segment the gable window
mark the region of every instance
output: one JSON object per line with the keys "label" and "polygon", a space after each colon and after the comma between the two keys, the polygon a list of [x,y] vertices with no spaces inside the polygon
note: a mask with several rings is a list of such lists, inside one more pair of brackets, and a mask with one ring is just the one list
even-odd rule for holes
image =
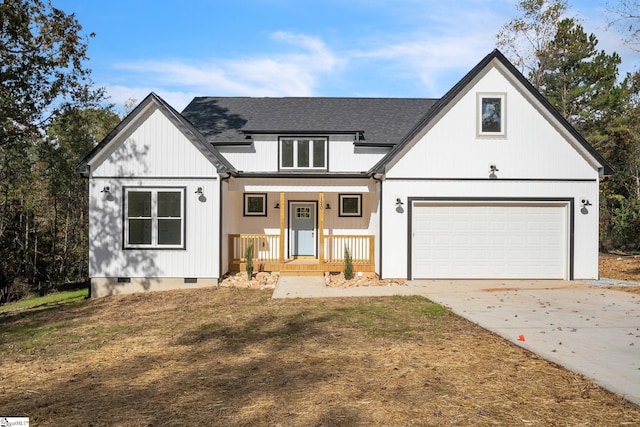
{"label": "gable window", "polygon": [[478,136],[506,136],[506,110],[505,106],[506,100],[506,94],[478,94]]}
{"label": "gable window", "polygon": [[318,169],[327,170],[327,140],[323,138],[314,138],[310,139],[296,138],[282,138],[280,141],[280,169]]}
{"label": "gable window", "polygon": [[124,225],[125,248],[184,248],[184,189],[162,188],[125,188]]}

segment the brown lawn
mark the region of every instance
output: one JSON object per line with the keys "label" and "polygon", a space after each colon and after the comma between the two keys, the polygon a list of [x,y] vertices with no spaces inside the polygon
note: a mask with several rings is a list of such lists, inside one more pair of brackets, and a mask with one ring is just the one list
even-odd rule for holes
{"label": "brown lawn", "polygon": [[293,300],[271,300],[269,291],[209,289],[156,293],[89,300],[35,312],[17,312],[0,315],[0,415],[29,416],[33,425],[177,426],[194,425],[243,426],[342,426],[503,425],[550,426],[640,425],[639,407],[458,317],[420,297]]}

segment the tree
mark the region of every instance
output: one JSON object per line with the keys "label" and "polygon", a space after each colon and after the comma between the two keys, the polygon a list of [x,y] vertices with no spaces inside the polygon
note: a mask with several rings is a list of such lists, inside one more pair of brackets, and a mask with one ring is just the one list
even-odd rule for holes
{"label": "tree", "polygon": [[[512,60],[528,73],[529,80],[550,102],[612,165],[618,173],[604,181],[601,190],[601,244],[603,249],[609,250],[617,248],[634,249],[640,248],[640,160],[640,113],[639,107],[640,77],[638,73],[628,75],[620,83],[618,67],[621,60],[616,53],[608,54],[597,49],[598,39],[592,34],[587,34],[574,18],[562,18],[566,11],[566,1],[523,0],[518,4],[524,15],[509,22],[498,35],[498,44],[503,47]],[[633,19],[637,16],[638,0],[621,0],[627,18]]]}
{"label": "tree", "polygon": [[46,225],[45,229],[47,234],[43,240],[46,244],[46,283],[53,284],[69,281],[80,281],[87,277],[86,262],[88,227],[86,216],[88,205],[86,182],[74,170],[84,154],[88,152],[114,128],[120,120],[110,105],[102,108],[70,108],[61,113],[48,128],[46,136],[38,146],[38,157],[43,188],[42,196],[47,200],[46,207],[40,213]]}
{"label": "tree", "polygon": [[[59,234],[61,229],[61,217],[77,223],[75,216],[83,214],[72,210],[87,192],[68,180],[74,169],[68,165],[81,153],[65,148],[67,141],[60,138],[63,132],[73,132],[74,127],[67,121],[64,131],[61,126],[49,128],[50,124],[72,117],[71,112],[96,108],[105,100],[101,91],[92,89],[89,69],[85,67],[87,43],[81,32],[82,28],[73,14],[68,14],[41,0],[4,0],[0,5],[0,303],[28,289],[47,289],[69,276],[62,264],[71,265],[60,256]],[[75,197],[61,204],[63,193]],[[76,116],[76,120],[81,121],[88,118]],[[43,139],[49,131],[49,139]],[[55,134],[58,140],[50,138]]]}
{"label": "tree", "polygon": [[615,53],[610,55],[596,49],[598,41],[594,34],[586,34],[583,28],[572,19],[559,20],[555,36],[547,45],[544,63],[535,73],[539,80],[539,89],[559,112],[571,123],[581,130],[586,130],[591,124],[605,120],[620,98],[617,82],[620,57]]}
{"label": "tree", "polygon": [[40,0],[5,0],[0,6],[0,91],[0,146],[36,135],[50,118],[55,116],[58,109],[57,103],[66,98],[79,96],[87,92],[89,72],[83,65],[86,58],[87,44],[80,32],[82,28],[73,14],[69,15]]}
{"label": "tree", "polygon": [[547,69],[548,55],[549,51],[548,46],[556,35],[559,23],[563,14],[567,11],[567,0],[519,0],[518,9],[522,12],[522,16],[513,19],[503,26],[497,35],[497,45],[510,60],[524,74],[529,76],[529,80],[535,88],[540,88],[543,70]]}
{"label": "tree", "polygon": [[609,21],[609,27],[617,28],[625,35],[624,42],[630,45],[636,50],[640,49],[640,0],[620,0],[612,4],[608,2],[607,7],[610,16]]}

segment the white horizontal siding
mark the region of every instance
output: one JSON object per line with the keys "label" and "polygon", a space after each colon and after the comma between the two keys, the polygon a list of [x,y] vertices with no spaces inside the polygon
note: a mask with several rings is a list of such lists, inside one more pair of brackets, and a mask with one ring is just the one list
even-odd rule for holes
{"label": "white horizontal siding", "polygon": [[[218,278],[220,274],[219,267],[219,182],[214,179],[167,179],[162,181],[155,179],[111,179],[91,178],[90,186],[89,243],[90,241],[89,269],[91,277],[184,277]],[[185,238],[186,249],[172,250],[123,250],[123,186],[132,187],[186,187],[185,194],[186,203],[185,212],[186,233]],[[114,200],[107,200],[105,193],[100,192],[105,186],[109,187]],[[195,193],[198,187],[202,187],[206,201],[202,202]]]}
{"label": "white horizontal siding", "polygon": [[254,135],[252,141],[254,142],[249,146],[222,146],[218,147],[220,152],[237,170],[249,172],[274,172],[278,170],[278,140],[276,135]]}
{"label": "white horizontal siding", "polygon": [[[253,143],[249,146],[222,146],[218,147],[221,154],[238,170],[249,172],[275,172],[279,170],[279,135],[254,135],[252,139]],[[353,135],[317,135],[321,137],[327,137],[329,142],[328,149],[328,172],[362,172],[367,171],[381,159],[388,152],[388,148],[355,147],[353,143]]]}
{"label": "white horizontal siding", "polygon": [[[424,136],[388,170],[387,177],[476,178],[488,178],[490,165],[496,165],[500,171],[496,174],[500,178],[597,178],[597,172],[573,146],[568,142],[560,131],[536,109],[529,98],[524,96],[502,73],[493,68],[464,94]],[[506,138],[477,138],[477,93],[506,93]]]}
{"label": "white horizontal siding", "polygon": [[118,136],[111,144],[115,149],[106,151],[92,166],[92,177],[158,177],[217,176],[217,171],[213,165],[190,140],[185,137],[164,114],[161,110],[152,107],[147,111],[140,115],[127,131]]}
{"label": "white horizontal siding", "polygon": [[355,147],[353,143],[353,138],[349,139],[343,138],[342,139],[332,138],[329,153],[329,170],[332,172],[356,172],[367,171],[383,158],[389,149],[385,148]]}

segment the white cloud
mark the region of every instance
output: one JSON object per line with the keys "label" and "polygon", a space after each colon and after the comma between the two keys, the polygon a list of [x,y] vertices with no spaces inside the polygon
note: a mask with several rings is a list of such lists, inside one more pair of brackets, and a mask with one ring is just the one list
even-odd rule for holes
{"label": "white cloud", "polygon": [[[115,68],[129,81],[133,83],[131,87],[124,85],[105,85],[114,103],[122,104],[132,96],[141,99],[151,91],[155,91],[179,110],[192,98],[192,94],[224,96],[309,96],[313,95],[321,76],[332,72],[343,63],[319,38],[280,31],[273,34],[271,38],[280,43],[292,46],[295,50],[267,57],[260,55],[234,59],[217,59],[206,62],[172,60],[166,61],[150,60],[116,64]],[[135,84],[143,81],[143,85]]]}

